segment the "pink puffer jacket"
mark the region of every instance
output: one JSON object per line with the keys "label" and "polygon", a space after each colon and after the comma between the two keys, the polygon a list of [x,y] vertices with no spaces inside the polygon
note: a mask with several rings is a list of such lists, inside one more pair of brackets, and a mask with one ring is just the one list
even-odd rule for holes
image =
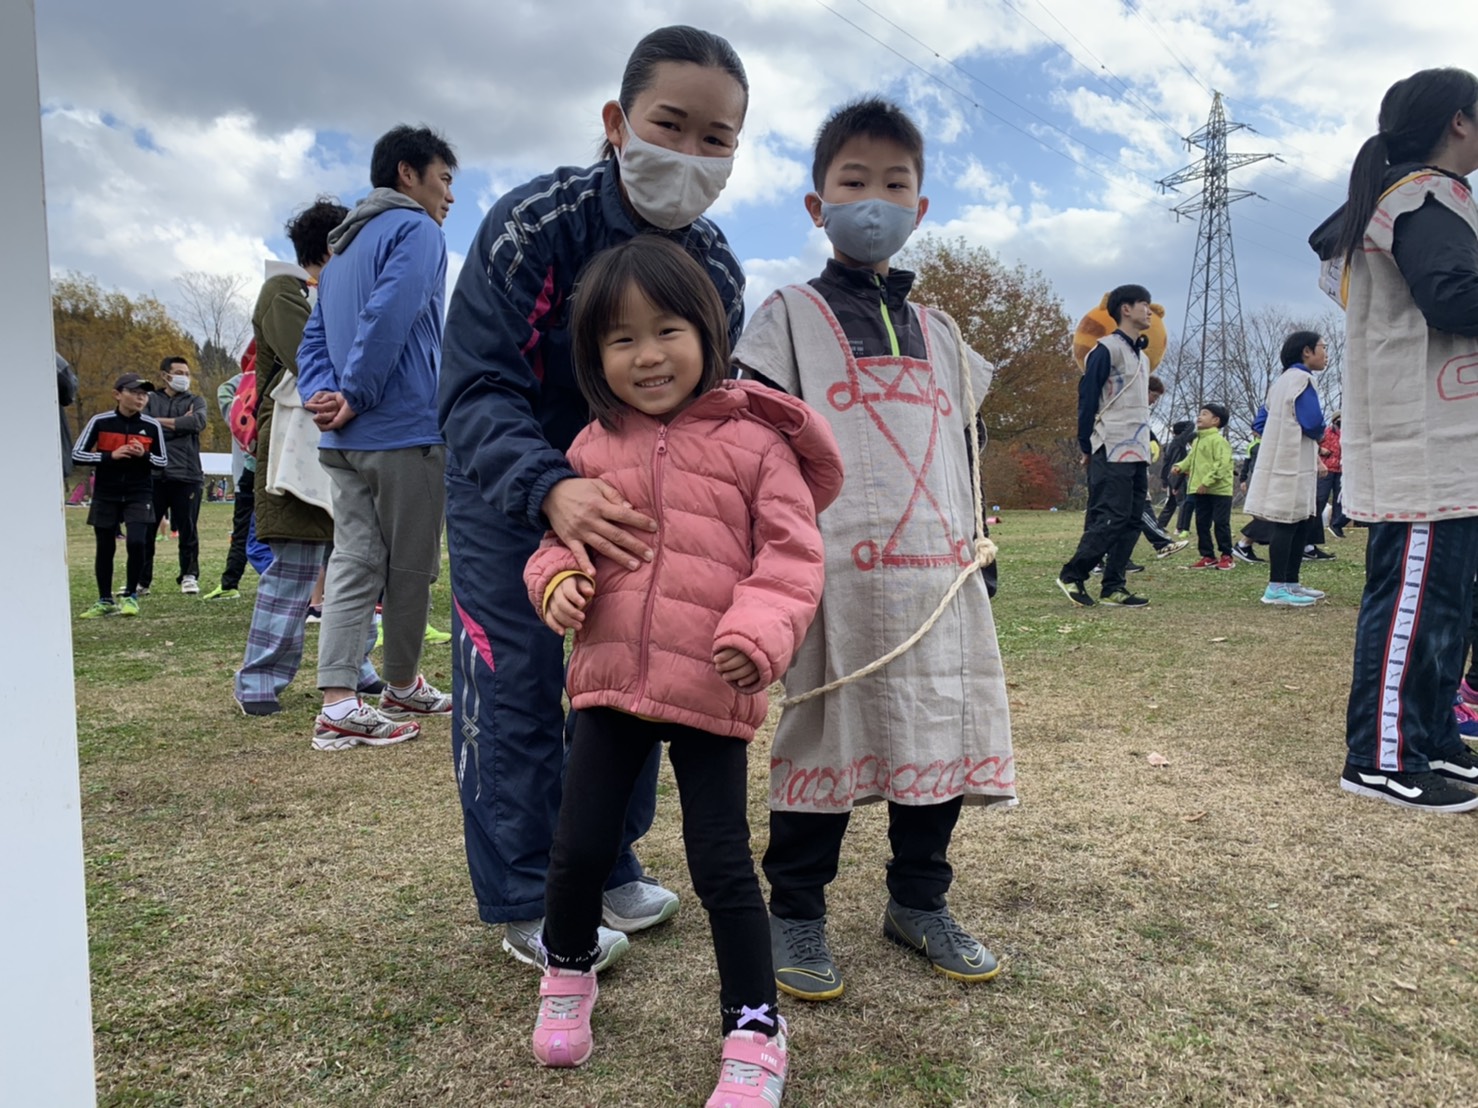
{"label": "pink puffer jacket", "polygon": [[[824,582],[824,555],[815,515],[835,499],[843,480],[841,456],[828,423],[801,401],[751,381],[731,381],[701,396],[669,423],[629,411],[618,434],[592,423],[578,436],[567,454],[577,473],[609,482],[635,509],[657,520],[653,560],[634,571],[596,555],[596,591],[575,641],[566,683],[574,709],[601,706],[749,740],[768,712],[766,693],[742,694],[719,677],[712,658],[716,650],[734,646],[757,664],[765,687],[783,675],[815,615]],[[524,571],[531,603],[542,613],[546,590],[558,575],[576,570],[573,557],[551,532]]]}

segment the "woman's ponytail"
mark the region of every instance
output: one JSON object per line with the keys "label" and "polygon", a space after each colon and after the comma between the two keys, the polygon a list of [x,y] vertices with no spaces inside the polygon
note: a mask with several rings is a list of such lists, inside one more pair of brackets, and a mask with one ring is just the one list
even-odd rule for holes
{"label": "woman's ponytail", "polygon": [[1379,131],[1364,142],[1357,155],[1350,175],[1344,219],[1338,243],[1336,256],[1343,255],[1347,265],[1356,250],[1363,242],[1365,231],[1381,196],[1385,171],[1388,163],[1388,139]]}

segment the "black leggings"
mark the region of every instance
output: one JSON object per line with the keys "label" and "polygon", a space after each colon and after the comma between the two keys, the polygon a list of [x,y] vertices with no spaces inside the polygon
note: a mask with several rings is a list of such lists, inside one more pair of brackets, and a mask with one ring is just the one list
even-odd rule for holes
{"label": "black leggings", "polygon": [[[724,1035],[738,1028],[742,1012],[768,1006],[769,1019],[775,1019],[777,998],[767,912],[754,869],[747,818],[747,742],[675,724],[647,721],[606,707],[578,711],[565,771],[563,796],[546,879],[543,940],[551,966],[588,971],[599,953],[597,934],[602,908],[602,889],[618,856],[629,799],[638,776],[657,742],[666,741],[681,800],[684,841],[692,884],[709,917],[719,978]],[[751,1023],[745,1028],[773,1035],[775,1027]]]}
{"label": "black leggings", "polygon": [[1312,532],[1315,517],[1311,517],[1295,523],[1270,523],[1272,533],[1269,544],[1269,583],[1295,584],[1299,582],[1304,549]]}
{"label": "black leggings", "polygon": [[[154,523],[126,523],[126,587],[124,595],[133,596],[139,586],[147,559],[148,536],[154,528]],[[117,541],[117,527],[94,527],[97,543],[94,569],[100,599],[111,599],[113,595],[114,564]]]}

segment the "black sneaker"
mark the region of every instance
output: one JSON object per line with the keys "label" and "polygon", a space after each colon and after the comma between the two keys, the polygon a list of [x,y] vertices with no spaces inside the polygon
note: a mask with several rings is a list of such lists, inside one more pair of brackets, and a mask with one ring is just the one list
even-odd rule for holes
{"label": "black sneaker", "polygon": [[281,705],[277,700],[257,701],[244,701],[238,698],[236,702],[243,714],[248,716],[263,717],[273,715],[282,711]]}
{"label": "black sneaker", "polygon": [[[1124,573],[1132,573],[1143,572],[1145,568],[1141,565],[1130,561],[1125,564]],[[1102,561],[1093,567],[1091,573],[1095,575],[1101,575],[1105,569],[1105,564]],[[1164,557],[1169,555],[1159,554],[1158,557]],[[1180,546],[1185,546],[1183,542]]]}
{"label": "black sneaker", "polygon": [[1059,578],[1055,580],[1058,587],[1074,605],[1081,607],[1092,607],[1096,602],[1086,590],[1083,582],[1067,582]]}
{"label": "black sneaker", "polygon": [[1119,589],[1112,593],[1101,596],[1099,602],[1107,606],[1118,606],[1135,608],[1148,606],[1148,599],[1135,595],[1124,589]]}
{"label": "black sneaker", "polygon": [[1331,524],[1329,530],[1334,534],[1336,538],[1342,539],[1346,537],[1345,534],[1344,526],[1339,524]]}
{"label": "black sneaker", "polygon": [[890,940],[925,956],[937,971],[954,980],[969,982],[988,981],[1000,972],[1001,965],[987,948],[955,921],[947,908],[930,911],[910,909],[890,899],[883,918],[883,935]]}
{"label": "black sneaker", "polygon": [[1392,772],[1366,769],[1346,764],[1340,778],[1340,789],[1354,794],[1383,800],[1397,806],[1441,813],[1457,813],[1478,810],[1478,795],[1451,783],[1443,776],[1435,772]]}
{"label": "black sneaker", "polygon": [[1478,755],[1465,745],[1463,751],[1450,757],[1442,759],[1430,759],[1429,765],[1432,772],[1449,779],[1478,788]]}
{"label": "black sneaker", "polygon": [[815,920],[791,920],[770,915],[770,929],[776,985],[784,993],[807,1001],[821,1001],[836,998],[844,992],[844,983],[827,945],[825,932],[826,920],[824,916]]}
{"label": "black sneaker", "polygon": [[1336,560],[1336,556],[1325,551],[1315,546],[1305,550],[1303,555],[1302,560],[1306,562],[1323,561]]}
{"label": "black sneaker", "polygon": [[1233,545],[1232,550],[1233,557],[1246,563],[1265,563],[1266,559],[1260,557],[1252,546],[1238,543]]}

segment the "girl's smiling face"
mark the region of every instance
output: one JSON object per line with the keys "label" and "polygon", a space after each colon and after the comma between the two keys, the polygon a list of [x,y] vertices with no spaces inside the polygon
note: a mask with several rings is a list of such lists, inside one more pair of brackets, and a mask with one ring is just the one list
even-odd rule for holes
{"label": "girl's smiling face", "polygon": [[600,341],[601,364],[608,385],[618,399],[633,409],[667,422],[691,402],[704,374],[704,350],[699,328],[683,317],[656,307],[635,284],[627,286],[619,316],[603,334]]}

